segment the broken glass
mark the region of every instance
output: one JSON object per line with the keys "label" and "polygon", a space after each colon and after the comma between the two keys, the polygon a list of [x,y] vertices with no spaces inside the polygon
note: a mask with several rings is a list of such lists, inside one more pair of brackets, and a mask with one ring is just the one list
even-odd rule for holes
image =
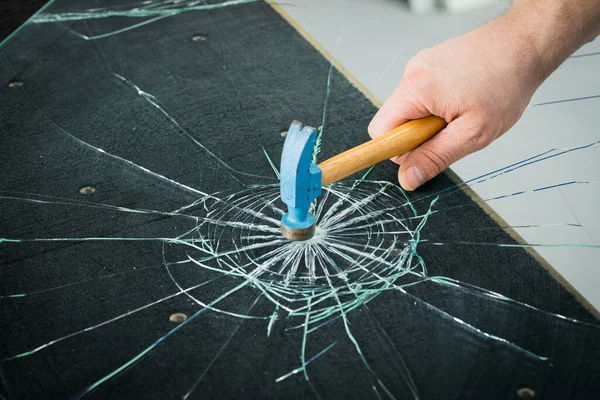
{"label": "broken glass", "polygon": [[[296,31],[269,3],[249,0],[218,2],[180,1],[52,1],[0,47],[2,163],[4,170],[0,186],[0,397],[166,397],[467,398],[578,398],[598,391],[600,327],[594,317],[545,268],[545,263],[531,248],[554,247],[568,254],[581,248],[597,250],[597,243],[526,243],[490,212],[487,204],[589,184],[577,178],[524,188],[519,178],[524,171],[584,152],[597,152],[598,142],[547,149],[463,182],[448,172],[415,193],[406,194],[396,184],[396,168],[387,162],[328,187],[313,206],[319,222],[315,238],[305,242],[289,242],[281,237],[279,222],[285,208],[279,199],[278,168],[286,129],[294,118],[319,128],[314,160],[323,160],[367,139],[366,128],[376,108],[356,86]],[[508,178],[522,187],[480,200],[470,189]],[[521,225],[520,229],[552,228],[557,223]]]}

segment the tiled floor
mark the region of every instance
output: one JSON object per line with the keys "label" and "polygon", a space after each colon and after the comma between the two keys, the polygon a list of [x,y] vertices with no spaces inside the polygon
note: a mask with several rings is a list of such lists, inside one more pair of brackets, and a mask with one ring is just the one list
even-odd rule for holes
{"label": "tiled floor", "polygon": [[[295,0],[297,6],[287,5],[286,9],[298,22],[379,99],[385,100],[401,79],[405,63],[418,51],[483,24],[501,13],[508,3],[503,1],[465,13],[414,15],[407,10],[405,3],[398,0]],[[543,225],[515,229],[531,244],[550,244],[598,245],[600,241],[600,144],[534,164],[473,187],[480,196],[485,199],[572,181],[586,182],[489,201],[489,205],[512,226]],[[582,100],[530,107],[516,126],[489,147],[455,164],[452,169],[466,180],[554,148],[561,149],[584,145],[600,140],[597,115],[600,111],[600,98]],[[569,246],[565,247],[536,247],[537,251],[591,303],[600,310],[600,248]],[[531,105],[559,100],[600,95],[600,54],[568,59],[542,86],[532,100]],[[578,50],[577,55],[600,52],[600,38]]]}

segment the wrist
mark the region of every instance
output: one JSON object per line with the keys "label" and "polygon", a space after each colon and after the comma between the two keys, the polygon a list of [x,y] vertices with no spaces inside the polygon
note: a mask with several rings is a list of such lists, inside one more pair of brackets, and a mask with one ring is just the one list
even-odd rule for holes
{"label": "wrist", "polygon": [[514,0],[513,5],[499,20],[512,24],[518,37],[518,41],[532,53],[531,57],[538,70],[538,74],[543,82],[560,64],[585,43],[593,40],[600,32],[600,0]]}
{"label": "wrist", "polygon": [[547,16],[539,10],[535,1],[525,0],[515,0],[511,8],[502,16],[498,19],[499,23],[506,25],[505,29],[510,29],[513,35],[511,45],[519,49],[517,57],[521,58],[521,62],[528,71],[531,79],[536,82],[537,87],[555,70],[558,65],[554,66],[552,60],[556,58],[556,54],[550,54],[547,52],[555,53],[556,49],[549,48],[549,45],[552,41],[552,28]]}
{"label": "wrist", "polygon": [[553,70],[545,60],[544,51],[536,37],[532,34],[528,22],[524,22],[524,12],[520,10],[514,10],[514,6],[507,13],[489,23],[481,28],[486,42],[492,45],[494,50],[490,53],[496,65],[502,71],[506,78],[517,82],[523,92],[528,92],[532,95]]}

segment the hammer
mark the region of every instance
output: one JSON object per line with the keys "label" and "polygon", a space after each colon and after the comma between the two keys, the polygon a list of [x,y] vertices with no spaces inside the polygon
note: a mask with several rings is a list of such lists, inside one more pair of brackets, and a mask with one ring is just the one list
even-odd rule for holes
{"label": "hammer", "polygon": [[412,150],[429,139],[443,129],[446,125],[444,119],[434,116],[410,121],[374,139],[355,147],[316,165],[311,161],[317,135],[316,129],[302,124],[298,121],[293,121],[286,136],[282,153],[280,173],[280,192],[282,201],[288,206],[288,211],[281,219],[282,235],[291,241],[303,241],[314,237],[316,219],[309,211],[310,203],[321,194],[321,188],[383,161]]}

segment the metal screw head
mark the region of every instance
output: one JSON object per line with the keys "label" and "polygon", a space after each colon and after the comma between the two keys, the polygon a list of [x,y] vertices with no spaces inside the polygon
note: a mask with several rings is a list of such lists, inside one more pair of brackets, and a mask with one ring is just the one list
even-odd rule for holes
{"label": "metal screw head", "polygon": [[86,187],[84,187],[79,190],[80,194],[82,194],[87,195],[92,194],[95,192],[95,188],[88,186]]}
{"label": "metal screw head", "polygon": [[517,394],[520,398],[530,400],[530,399],[534,399],[536,394],[534,390],[530,388],[525,388],[527,387],[523,388],[519,388],[521,389],[517,390]]}
{"label": "metal screw head", "polygon": [[185,314],[181,313],[173,313],[169,318],[170,321],[176,323],[181,323],[187,320],[187,316]]}

